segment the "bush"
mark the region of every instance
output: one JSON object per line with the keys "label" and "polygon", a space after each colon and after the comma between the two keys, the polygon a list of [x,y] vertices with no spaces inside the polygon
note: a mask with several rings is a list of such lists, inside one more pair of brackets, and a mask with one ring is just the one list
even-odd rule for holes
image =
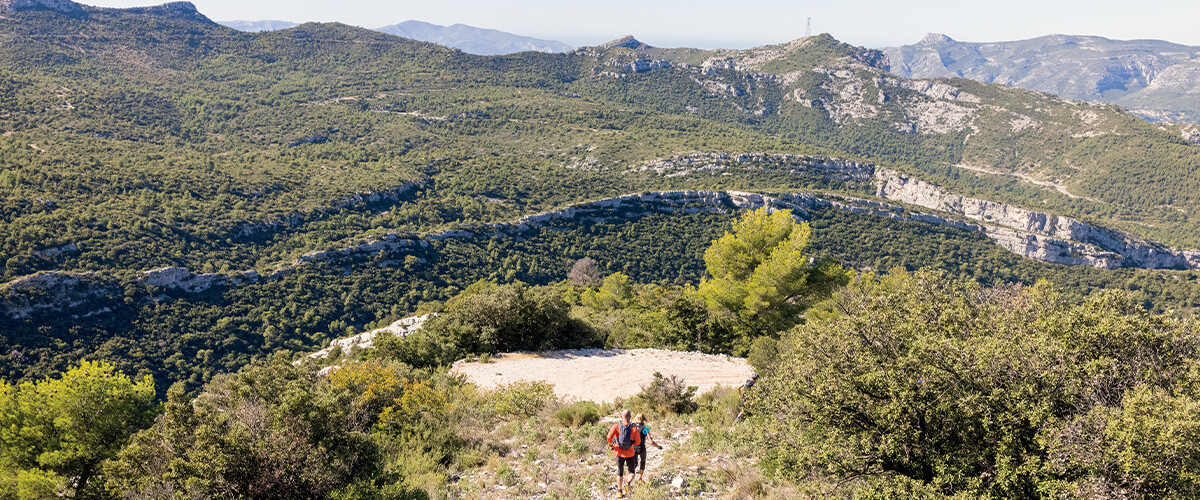
{"label": "bush", "polygon": [[598,347],[602,343],[586,324],[569,316],[569,307],[558,290],[548,287],[532,287],[522,283],[500,285],[490,282],[482,282],[472,285],[446,304],[446,311],[427,322],[422,329],[402,339],[383,336],[376,341],[376,356],[386,359],[396,359],[418,368],[448,365],[467,356],[513,351],[536,351],[552,349]]}
{"label": "bush", "polygon": [[689,413],[695,410],[697,405],[694,399],[697,387],[693,386],[687,386],[683,380],[673,375],[665,376],[655,371],[653,381],[636,397],[641,403],[661,413]]}
{"label": "bush", "polygon": [[506,486],[512,486],[517,484],[517,475],[514,469],[506,463],[503,463],[498,469],[495,474],[498,482]]}
{"label": "bush", "polygon": [[1195,324],[1151,316],[1118,295],[1098,294],[1080,305],[1067,302],[1047,285],[986,289],[975,283],[948,280],[935,273],[898,271],[881,278],[864,276],[808,315],[808,321],[785,336],[776,376],[764,378],[746,397],[746,437],[757,449],[763,466],[788,478],[803,480],[818,475],[842,482],[862,477],[859,471],[878,471],[865,488],[882,488],[879,499],[922,488],[964,498],[1101,497],[1126,495],[1130,498],[1196,498],[1200,466],[1200,402],[1195,401],[1196,374],[1190,370],[1200,353]]}
{"label": "bush", "polygon": [[522,381],[501,386],[487,394],[488,403],[494,408],[495,415],[499,417],[517,416],[522,417],[531,417],[537,414],[551,402],[556,399],[552,385],[544,382],[534,382]]}
{"label": "bush", "polygon": [[599,411],[600,407],[595,403],[588,401],[581,401],[561,408],[554,412],[554,419],[561,425],[565,427],[572,427],[577,428],[583,425],[597,422],[600,418]]}
{"label": "bush", "polygon": [[757,337],[752,343],[747,358],[748,363],[761,375],[770,375],[774,372],[776,364],[778,363],[779,342],[774,338],[767,336]]}

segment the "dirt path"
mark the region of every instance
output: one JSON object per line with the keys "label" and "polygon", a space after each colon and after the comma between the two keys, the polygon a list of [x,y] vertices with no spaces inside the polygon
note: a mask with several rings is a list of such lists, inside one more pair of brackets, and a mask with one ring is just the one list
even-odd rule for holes
{"label": "dirt path", "polygon": [[616,350],[587,349],[580,350],[553,351],[537,354],[518,353],[498,355],[488,363],[460,361],[453,366],[453,371],[464,375],[472,382],[482,387],[489,388],[518,381],[545,381],[554,385],[556,394],[562,397],[599,402],[607,402],[636,395],[652,380],[654,372],[681,377],[689,386],[698,386],[700,393],[719,385],[738,386],[752,374],[752,369],[744,359],[729,356],[650,349]]}
{"label": "dirt path", "polygon": [[957,164],[956,167],[962,168],[973,171],[995,175],[1000,175],[1013,176],[1039,186],[1052,188],[1071,198],[1080,198],[1095,202],[1100,202],[1093,198],[1076,195],[1068,191],[1064,185],[1055,182],[1039,180],[1023,173],[1006,172],[963,164]]}

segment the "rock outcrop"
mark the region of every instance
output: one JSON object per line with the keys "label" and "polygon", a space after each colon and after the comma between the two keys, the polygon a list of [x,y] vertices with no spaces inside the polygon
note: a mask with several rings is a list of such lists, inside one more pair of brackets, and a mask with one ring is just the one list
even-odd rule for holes
{"label": "rock outcrop", "polygon": [[39,258],[48,259],[64,254],[76,253],[79,252],[79,246],[75,243],[69,243],[59,247],[55,247],[33,252],[34,256]]}
{"label": "rock outcrop", "polygon": [[313,252],[304,255],[298,258],[292,263],[293,267],[306,263],[324,260],[335,257],[341,257],[366,254],[376,254],[380,252],[388,252],[411,251],[428,246],[428,242],[420,240],[411,235],[396,233],[387,233],[375,238],[371,238],[364,242],[356,245],[339,249]]}
{"label": "rock outcrop", "polygon": [[78,15],[84,12],[83,6],[70,0],[0,0],[0,13],[33,10],[48,10],[70,15]]}
{"label": "rock outcrop", "polygon": [[671,66],[669,62],[664,60],[657,60],[637,59],[625,67],[626,70],[633,73],[639,73],[659,69],[669,68]]}
{"label": "rock outcrop", "polygon": [[[764,164],[796,174],[815,174],[864,187],[873,185],[878,201],[830,193],[760,193],[740,191],[692,190],[661,191],[621,195],[525,216],[513,222],[462,227],[424,235],[387,233],[344,248],[310,253],[271,273],[260,276],[255,270],[231,274],[196,274],[183,267],[166,267],[143,272],[138,280],[144,284],[184,293],[198,293],[220,286],[231,286],[282,277],[300,266],[323,260],[395,253],[416,253],[438,241],[461,238],[521,237],[522,233],[563,220],[602,222],[613,219],[631,219],[655,213],[726,213],[765,207],[771,210],[790,209],[799,220],[808,219],[812,210],[827,209],[944,226],[984,234],[1000,246],[1018,255],[1049,263],[1090,266],[1107,269],[1134,267],[1157,269],[1200,269],[1200,250],[1180,250],[1075,219],[945,192],[939,187],[906,174],[868,164],[832,158],[792,155],[695,153],[647,163],[634,171],[654,172],[664,176],[687,175],[709,170],[732,168],[764,169]],[[113,279],[102,280],[90,275],[63,273],[44,273],[15,280],[4,286],[0,312],[21,319],[42,308],[71,309],[114,290]],[[407,319],[387,327],[395,334],[408,334],[415,325]],[[357,336],[356,345],[372,341],[374,337]],[[940,213],[924,213],[906,207],[923,207]]]}
{"label": "rock outcrop", "polygon": [[1181,128],[1181,137],[1185,140],[1192,144],[1200,145],[1200,125],[1190,124]]}
{"label": "rock outcrop", "polygon": [[[306,359],[327,359],[335,350],[341,353],[347,353],[354,349],[364,349],[373,348],[373,342],[379,335],[388,334],[402,338],[422,328],[429,319],[436,317],[437,313],[429,313],[424,315],[408,317],[395,321],[391,325],[352,336],[332,340],[329,346],[321,350],[308,355]],[[318,372],[319,375],[327,375],[340,366],[335,365],[325,367]],[[293,364],[299,364],[303,362],[303,358]]]}
{"label": "rock outcrop", "polygon": [[631,35],[626,35],[605,43],[599,46],[600,49],[605,50],[616,48],[625,48],[637,50],[643,50],[651,47],[639,41]]}
{"label": "rock outcrop", "polygon": [[46,272],[23,277],[0,286],[0,313],[14,319],[25,319],[40,310],[60,311],[65,312],[74,310],[75,316],[95,314],[102,311],[90,303],[95,300],[117,292],[117,288],[114,282],[92,273]]}
{"label": "rock outcrop", "polygon": [[[938,187],[910,176],[886,169],[876,169],[877,197],[960,215],[989,224],[1014,230],[1022,236],[1010,235],[1003,231],[992,231],[1000,237],[999,244],[1019,254],[1049,262],[1069,264],[1085,264],[1103,268],[1136,267],[1155,269],[1200,269],[1200,250],[1179,250],[1154,242],[1133,237],[1111,229],[1087,224],[1075,219],[1025,209],[1005,204],[946,193]],[[1085,251],[1090,246],[1098,250]],[[1045,249],[1038,245],[1048,245]]]}
{"label": "rock outcrop", "polygon": [[257,271],[251,270],[232,275],[214,273],[194,274],[189,269],[182,267],[164,267],[143,272],[140,277],[140,281],[148,285],[175,290],[180,290],[190,293],[199,293],[210,289],[216,286],[237,285],[246,282],[256,282],[260,279]]}

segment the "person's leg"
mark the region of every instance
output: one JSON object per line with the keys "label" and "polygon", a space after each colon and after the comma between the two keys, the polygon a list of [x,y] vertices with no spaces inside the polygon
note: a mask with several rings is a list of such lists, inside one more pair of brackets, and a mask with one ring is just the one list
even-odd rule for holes
{"label": "person's leg", "polygon": [[644,482],[644,474],[646,465],[647,453],[647,445],[644,445],[640,447],[639,451],[636,457],[636,464],[638,468],[638,472],[637,477],[638,480]]}
{"label": "person's leg", "polygon": [[619,495],[623,495],[624,489],[623,487],[624,483],[624,463],[621,457],[616,457],[616,462],[618,477],[617,490]]}

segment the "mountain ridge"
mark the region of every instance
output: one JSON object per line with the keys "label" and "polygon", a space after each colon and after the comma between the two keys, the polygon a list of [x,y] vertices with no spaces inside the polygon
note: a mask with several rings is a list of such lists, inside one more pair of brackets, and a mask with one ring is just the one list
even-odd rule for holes
{"label": "mountain ridge", "polygon": [[446,26],[415,20],[410,20],[400,23],[376,28],[377,31],[412,39],[435,43],[477,55],[500,55],[526,51],[549,52],[565,52],[571,50],[571,46],[561,42],[519,35],[493,29],[476,27],[458,23]]}
{"label": "mountain ridge", "polygon": [[[454,79],[488,81],[501,75],[526,79],[538,86],[560,86],[560,96],[588,92],[593,98],[612,99],[607,87],[646,79],[672,91],[661,98],[636,103],[648,111],[725,122],[772,134],[780,133],[806,144],[854,153],[856,130],[870,126],[873,134],[897,142],[896,151],[911,151],[899,156],[884,153],[884,159],[906,163],[944,162],[950,165],[979,164],[1002,174],[1013,168],[1030,178],[1067,185],[1077,169],[1047,171],[1038,164],[1055,163],[1062,150],[1039,151],[1038,137],[1020,139],[1035,146],[1036,157],[1026,152],[1003,152],[995,149],[1025,130],[1062,129],[1070,143],[1103,136],[1110,130],[1134,126],[1112,110],[1081,106],[1041,95],[1023,94],[1007,88],[952,81],[907,81],[882,73],[882,52],[846,45],[825,34],[747,50],[663,49],[649,46],[630,38],[564,55],[516,55],[485,59],[459,59],[448,50],[424,47],[369,30],[334,24],[306,24],[288,31],[241,35],[204,50],[215,53],[236,50],[258,50],[262,41],[289,44],[290,48],[273,48],[267,59],[304,61],[312,55],[338,53],[352,69],[369,61],[387,68],[400,68],[418,53],[434,68],[463,68]],[[193,49],[165,40],[142,48],[162,47],[163,55],[175,58],[166,67],[188,65]],[[386,57],[351,45],[319,46],[296,41],[319,38],[327,42],[369,42],[394,53]],[[108,65],[106,71],[124,71],[124,54],[107,55],[100,49],[87,60]],[[79,46],[87,53],[87,39],[79,38],[70,45],[57,46],[55,58],[80,58]],[[311,102],[336,102],[342,98],[365,102],[369,96],[344,96],[321,89]],[[303,144],[303,138],[321,135],[310,131],[276,141],[282,144]],[[1104,201],[1085,186],[1070,185],[1068,192]],[[1025,107],[1030,99],[1038,100],[1032,111],[1015,109],[1013,102]],[[200,35],[193,43],[215,43],[219,38]],[[1059,109],[1062,116],[1045,116],[1036,109]],[[1139,236],[1162,240],[1157,234],[1144,234],[1138,227],[1132,231]],[[1186,248],[1193,245],[1175,240],[1166,243]],[[91,133],[112,134],[110,130],[99,129]],[[1136,135],[1150,132],[1130,129]],[[1063,215],[1080,217],[1080,211]],[[72,242],[56,242],[56,248]]]}
{"label": "mountain ridge", "polygon": [[1023,40],[992,42],[962,42],[939,33],[930,33],[915,44],[884,49],[889,61],[889,70],[899,76],[911,78],[961,77],[989,83],[1001,83],[1050,93],[1071,99],[1114,103],[1128,108],[1146,118],[1171,121],[1200,121],[1200,86],[1193,77],[1200,68],[1200,48],[1161,40],[1117,40],[1096,36],[1054,34]]}
{"label": "mountain ridge", "polygon": [[243,20],[233,20],[231,21],[216,21],[220,24],[240,31],[252,32],[275,31],[291,28],[299,25],[300,23],[278,20],[261,20],[257,21]]}
{"label": "mountain ridge", "polygon": [[0,0],[0,12],[49,11],[72,16],[85,16],[91,13],[121,13],[139,15],[162,15],[189,19],[202,22],[212,23],[213,22],[201,13],[191,1],[174,1],[156,5],[119,8],[111,8],[91,6],[68,0]]}

